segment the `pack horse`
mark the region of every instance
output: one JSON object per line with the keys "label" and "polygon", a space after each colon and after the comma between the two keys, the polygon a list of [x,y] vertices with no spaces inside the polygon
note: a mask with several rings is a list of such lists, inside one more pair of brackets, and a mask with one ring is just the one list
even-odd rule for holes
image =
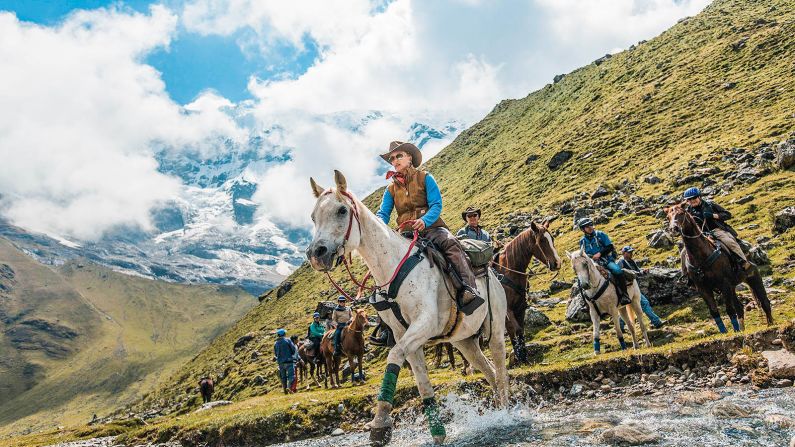
{"label": "pack horse", "polygon": [[[450,286],[440,268],[434,266],[426,259],[415,264],[403,280],[392,303],[399,306],[399,314],[389,307],[378,311],[380,317],[393,331],[397,344],[390,349],[373,419],[370,423],[370,439],[373,445],[384,445],[391,439],[392,423],[390,415],[393,405],[397,380],[403,361],[408,361],[416,382],[434,442],[442,443],[446,436],[429,378],[422,347],[427,343],[451,342],[473,366],[482,372],[489,383],[495,389],[497,405],[506,406],[508,399],[508,381],[504,333],[507,309],[505,293],[495,274],[488,268],[485,276],[477,279],[477,286],[487,301],[469,315],[459,312],[448,290]],[[315,271],[328,272],[334,268],[336,260],[356,252],[368,267],[379,290],[390,283],[408,256],[417,255],[418,248],[413,243],[392,230],[347,190],[346,179],[339,171],[335,171],[336,188],[324,189],[311,179],[312,190],[317,200],[312,215],[314,226],[314,236],[306,255]],[[480,334],[488,340],[494,363],[490,362],[481,350],[478,340]]]}

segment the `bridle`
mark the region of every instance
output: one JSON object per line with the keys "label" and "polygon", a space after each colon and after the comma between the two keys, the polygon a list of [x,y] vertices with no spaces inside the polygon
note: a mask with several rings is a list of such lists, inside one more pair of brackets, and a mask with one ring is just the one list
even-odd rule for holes
{"label": "bridle", "polygon": [[[419,236],[419,232],[413,229],[413,238],[407,251],[395,269],[391,277],[386,283],[379,285],[375,284],[367,287],[366,283],[372,276],[370,270],[359,282],[355,277],[350,268],[350,253],[346,253],[346,245],[350,237],[352,231],[354,218],[356,220],[358,231],[361,238],[361,225],[358,208],[355,200],[351,194],[346,191],[336,191],[340,194],[347,198],[349,202],[349,217],[348,224],[342,245],[342,253],[337,259],[335,266],[341,262],[344,264],[349,277],[358,287],[357,297],[364,291],[375,291],[384,288],[393,282],[414,248]],[[339,292],[350,301],[355,302],[356,300],[352,297],[338,285],[327,270],[326,274],[329,280]],[[415,224],[413,219],[402,223],[398,229]],[[323,195],[331,194],[333,190],[327,190]]]}

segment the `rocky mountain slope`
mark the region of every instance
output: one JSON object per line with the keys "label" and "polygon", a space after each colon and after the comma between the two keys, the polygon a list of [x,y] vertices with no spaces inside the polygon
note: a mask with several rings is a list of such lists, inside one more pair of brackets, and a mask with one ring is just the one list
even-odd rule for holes
{"label": "rocky mountain slope", "polygon": [[116,273],[83,260],[76,260],[54,268],[42,265],[0,237],[0,396],[0,435],[17,434],[39,429],[86,422],[96,413],[101,414],[135,399],[193,355],[248,310],[256,301],[244,290],[234,287],[176,285]]}
{"label": "rocky mountain slope", "polygon": [[[459,212],[471,203],[482,207],[485,226],[501,239],[508,240],[535,218],[558,217],[553,226],[559,252],[576,248],[580,233],[572,228],[575,215],[591,214],[619,245],[632,244],[648,265],[677,266],[677,252],[670,242],[659,243],[660,208],[677,197],[686,186],[698,185],[736,215],[732,222],[744,238],[765,249],[771,263],[763,268],[778,320],[795,317],[794,286],[795,209],[795,178],[791,165],[795,142],[795,66],[790,55],[795,54],[795,11],[788,0],[717,0],[696,17],[685,19],[661,35],[562,76],[524,98],[504,101],[425,165],[439,181],[445,200],[444,219],[451,223],[461,223]],[[270,355],[276,327],[286,327],[290,333],[303,334],[317,302],[337,295],[327,279],[304,264],[288,278],[290,286],[272,294],[131,410],[138,415],[155,408],[161,414],[185,414],[199,405],[191,387],[198,376],[212,373],[219,381],[216,398],[244,401],[232,410],[177,420],[168,416],[155,425],[141,428],[140,436],[155,440],[177,436],[198,441],[251,429],[262,435],[274,421],[296,427],[314,427],[305,408],[316,408],[323,415],[325,402],[374,395],[377,380],[373,379],[363,388],[284,399],[278,393]],[[539,353],[534,369],[547,370],[591,361],[590,327],[565,320],[568,287],[551,287],[552,274],[537,265],[531,283],[533,303],[552,323],[543,328],[528,328],[528,339]],[[683,297],[673,303],[660,304],[656,311],[670,321],[666,328],[652,333],[655,353],[698,343],[716,331],[698,297]],[[622,356],[611,330],[601,339],[608,358]],[[375,378],[382,369],[383,352],[374,352],[368,368]],[[763,327],[757,310],[746,318],[749,332]],[[355,286],[339,270],[334,277],[351,291]],[[453,379],[450,372],[434,373],[435,384]],[[379,189],[364,200],[373,208],[382,194]],[[557,280],[570,279],[571,267],[565,262]],[[299,412],[289,412],[295,398],[307,405]]]}

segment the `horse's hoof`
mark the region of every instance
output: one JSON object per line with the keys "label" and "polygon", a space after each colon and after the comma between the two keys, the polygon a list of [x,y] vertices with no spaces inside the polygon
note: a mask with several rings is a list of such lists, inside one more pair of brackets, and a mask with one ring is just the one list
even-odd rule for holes
{"label": "horse's hoof", "polygon": [[441,445],[443,444],[446,437],[447,436],[441,435],[437,436],[433,436],[433,440],[435,445]]}
{"label": "horse's hoof", "polygon": [[392,426],[386,426],[388,427],[371,428],[370,433],[370,439],[371,445],[378,447],[383,446],[389,443],[391,439],[392,433]]}

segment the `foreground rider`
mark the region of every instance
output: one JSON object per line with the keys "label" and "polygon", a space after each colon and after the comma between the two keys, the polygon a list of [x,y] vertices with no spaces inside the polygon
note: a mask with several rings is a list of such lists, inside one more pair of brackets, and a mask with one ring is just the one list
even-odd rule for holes
{"label": "foreground rider", "polygon": [[[684,192],[683,197],[687,202],[685,209],[695,220],[699,227],[705,232],[710,232],[725,248],[742,260],[742,267],[745,272],[750,274],[753,270],[754,265],[748,260],[737,240],[737,232],[725,222],[732,217],[731,213],[716,203],[702,199],[700,190],[696,187],[691,187]],[[686,274],[686,253],[682,249],[682,263],[683,273]]]}
{"label": "foreground rider", "polygon": [[292,342],[286,336],[286,331],[283,329],[278,329],[276,333],[278,337],[274,345],[274,351],[275,359],[278,364],[279,372],[279,376],[283,389],[284,394],[292,393],[291,388],[295,378],[294,357],[297,350]]}
{"label": "foreground rider", "polygon": [[[618,265],[623,269],[630,270],[640,274],[644,274],[648,273],[648,269],[641,269],[633,258],[634,248],[630,246],[626,246],[621,249],[623,259],[619,260]],[[652,327],[656,329],[662,327],[665,322],[654,312],[648,299],[643,293],[641,293],[640,302],[642,311],[647,315],[650,320]],[[621,319],[621,328],[623,331],[624,321]]]}
{"label": "foreground rider", "polygon": [[612,242],[607,234],[599,230],[595,230],[593,221],[589,218],[583,218],[578,221],[578,226],[584,233],[580,241],[580,245],[589,256],[596,262],[610,271],[614,278],[614,283],[618,291],[619,299],[619,304],[623,305],[631,303],[627,290],[626,282],[622,268],[615,262],[616,256],[616,251]]}
{"label": "foreground rider", "polygon": [[313,315],[313,322],[309,325],[307,333],[307,337],[312,344],[312,350],[316,353],[315,357],[315,361],[319,361],[319,355],[317,355],[320,351],[320,346],[322,338],[325,333],[325,327],[320,321],[320,313],[316,311]]}
{"label": "foreground rider", "polygon": [[470,239],[489,242],[490,238],[489,234],[479,225],[481,216],[481,210],[470,206],[462,213],[462,217],[467,224],[457,232],[456,237],[461,238]]}
{"label": "foreground rider", "polygon": [[341,344],[341,335],[344,328],[345,328],[352,318],[352,314],[351,309],[346,306],[346,298],[343,296],[338,296],[338,304],[333,311],[331,317],[331,322],[335,329],[334,336],[334,351],[333,355],[336,357],[342,355]]}
{"label": "foreground rider", "polygon": [[428,239],[443,252],[462,281],[461,300],[463,305],[461,309],[465,314],[470,314],[485,301],[477,293],[475,278],[468,259],[460,243],[450,232],[440,216],[442,212],[442,197],[437,184],[432,175],[418,168],[422,161],[422,154],[414,144],[397,141],[392,141],[388,152],[380,156],[392,165],[395,170],[387,172],[387,178],[393,180],[385,191],[377,215],[388,225],[393,208],[397,211],[397,225],[410,221],[414,221],[410,229],[419,231],[422,236]]}

